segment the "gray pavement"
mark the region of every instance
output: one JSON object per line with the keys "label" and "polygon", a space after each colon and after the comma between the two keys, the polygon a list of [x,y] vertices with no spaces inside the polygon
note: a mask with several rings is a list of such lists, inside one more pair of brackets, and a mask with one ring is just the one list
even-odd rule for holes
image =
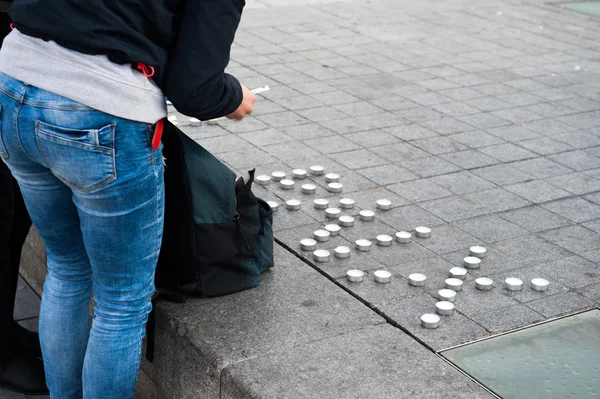
{"label": "gray pavement", "polygon": [[[272,90],[260,95],[253,116],[240,123],[220,119],[217,126],[190,127],[185,116],[176,113],[182,129],[238,172],[255,167],[261,175],[319,164],[341,175],[343,194],[328,194],[323,177],[309,177],[318,187],[317,195],[302,195],[299,185],[291,193],[274,185],[254,188],[257,195],[269,200],[303,199],[302,211],[280,210],[275,216],[276,237],[287,250],[277,249],[280,266],[257,289],[241,295],[241,300],[265,300],[273,295],[281,307],[272,304],[261,313],[265,324],[278,318],[282,326],[270,326],[269,334],[247,341],[230,334],[230,344],[217,342],[221,324],[202,326],[195,318],[197,307],[166,307],[181,316],[177,335],[164,338],[183,357],[190,347],[177,345],[176,337],[187,334],[200,353],[209,353],[205,366],[218,379],[197,389],[215,397],[263,397],[313,397],[317,386],[325,397],[440,397],[448,392],[440,385],[427,392],[425,382],[401,381],[409,369],[426,376],[449,372],[432,351],[600,305],[600,20],[533,0],[480,1],[302,0],[250,0],[234,45],[229,70],[251,89],[268,84]],[[355,198],[358,207],[347,214],[374,208],[376,199],[387,198],[393,201],[392,211],[377,211],[375,222],[359,222],[319,248],[352,245],[353,241],[425,225],[432,228],[432,237],[359,254],[354,250],[350,259],[314,264],[311,254],[300,250],[299,240],[309,236],[326,221],[323,212],[312,209],[312,198]],[[421,314],[435,311],[435,295],[450,268],[461,264],[471,245],[482,244],[489,250],[480,270],[471,271],[456,302],[457,314],[444,318],[438,330],[425,330],[418,325]],[[540,294],[527,288],[514,294],[502,289],[501,282],[508,276],[529,280],[540,276],[552,282],[548,291]],[[352,364],[364,360],[365,373],[350,374],[366,391],[328,391],[327,380],[345,386],[343,361]],[[236,296],[220,306],[220,300],[194,303],[212,319],[227,313]],[[344,350],[354,343],[376,340],[399,345],[400,352],[380,352],[371,345]],[[423,369],[409,362],[402,367],[393,362],[405,350],[423,357]],[[367,279],[361,284],[348,284],[343,276],[351,267],[367,271]],[[408,274],[421,271],[430,278],[424,289],[407,286]],[[475,291],[474,278],[488,276],[497,282],[491,292]],[[381,286],[372,280],[372,272],[379,269],[392,271],[393,283]],[[23,314],[33,320],[34,299],[20,299]],[[396,382],[388,393],[368,387],[382,387],[381,372]],[[310,288],[320,293],[313,307],[299,291]],[[461,389],[474,389],[470,398],[487,395],[460,379]],[[181,383],[164,392],[189,392],[189,382]],[[159,364],[155,376],[170,375],[169,363]],[[309,270],[313,268],[332,281],[324,285]],[[286,382],[280,386],[264,384],[264,377]],[[289,260],[289,251],[301,257],[304,262]],[[327,315],[341,306],[348,313]],[[328,369],[310,365],[332,363]],[[326,328],[317,321],[328,316]],[[307,337],[296,335],[306,329]],[[285,276],[287,283],[273,276]]]}

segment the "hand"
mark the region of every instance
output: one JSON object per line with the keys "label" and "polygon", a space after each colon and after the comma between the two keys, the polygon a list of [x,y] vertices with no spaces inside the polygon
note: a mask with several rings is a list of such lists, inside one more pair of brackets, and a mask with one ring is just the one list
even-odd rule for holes
{"label": "hand", "polygon": [[226,116],[230,119],[241,120],[247,115],[251,114],[253,110],[253,106],[256,101],[256,96],[246,87],[242,84],[243,98],[242,102],[235,112],[234,112]]}

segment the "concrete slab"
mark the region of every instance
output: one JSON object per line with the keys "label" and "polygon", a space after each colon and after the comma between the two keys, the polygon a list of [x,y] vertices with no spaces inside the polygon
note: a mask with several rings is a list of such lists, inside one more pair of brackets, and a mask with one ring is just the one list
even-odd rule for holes
{"label": "concrete slab", "polygon": [[465,396],[471,398],[492,398],[489,393],[434,354],[422,347],[413,345],[413,340],[402,332],[388,325],[381,325],[298,347],[286,352],[241,362],[228,367],[223,371],[222,399],[267,397],[322,398],[433,398]]}

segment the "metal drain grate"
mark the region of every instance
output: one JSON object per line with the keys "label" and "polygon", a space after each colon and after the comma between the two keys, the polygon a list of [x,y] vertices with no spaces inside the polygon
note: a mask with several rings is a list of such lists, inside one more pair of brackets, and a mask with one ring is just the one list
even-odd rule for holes
{"label": "metal drain grate", "polygon": [[483,385],[504,399],[552,399],[568,399],[600,398],[600,309],[589,311],[525,329],[444,351],[440,354]]}

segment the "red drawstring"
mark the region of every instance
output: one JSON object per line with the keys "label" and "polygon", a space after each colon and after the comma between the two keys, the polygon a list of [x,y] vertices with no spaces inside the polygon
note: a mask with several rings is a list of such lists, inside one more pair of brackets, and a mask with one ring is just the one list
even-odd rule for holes
{"label": "red drawstring", "polygon": [[147,64],[142,63],[138,63],[137,65],[137,69],[141,71],[146,77],[150,78],[154,76],[155,72],[155,71],[154,67],[146,65]]}
{"label": "red drawstring", "polygon": [[10,29],[13,30],[14,30],[14,23],[11,23],[10,25]]}
{"label": "red drawstring", "polygon": [[156,150],[159,148],[164,127],[164,119],[159,119],[161,120],[157,121],[154,133],[152,140],[152,148]]}

